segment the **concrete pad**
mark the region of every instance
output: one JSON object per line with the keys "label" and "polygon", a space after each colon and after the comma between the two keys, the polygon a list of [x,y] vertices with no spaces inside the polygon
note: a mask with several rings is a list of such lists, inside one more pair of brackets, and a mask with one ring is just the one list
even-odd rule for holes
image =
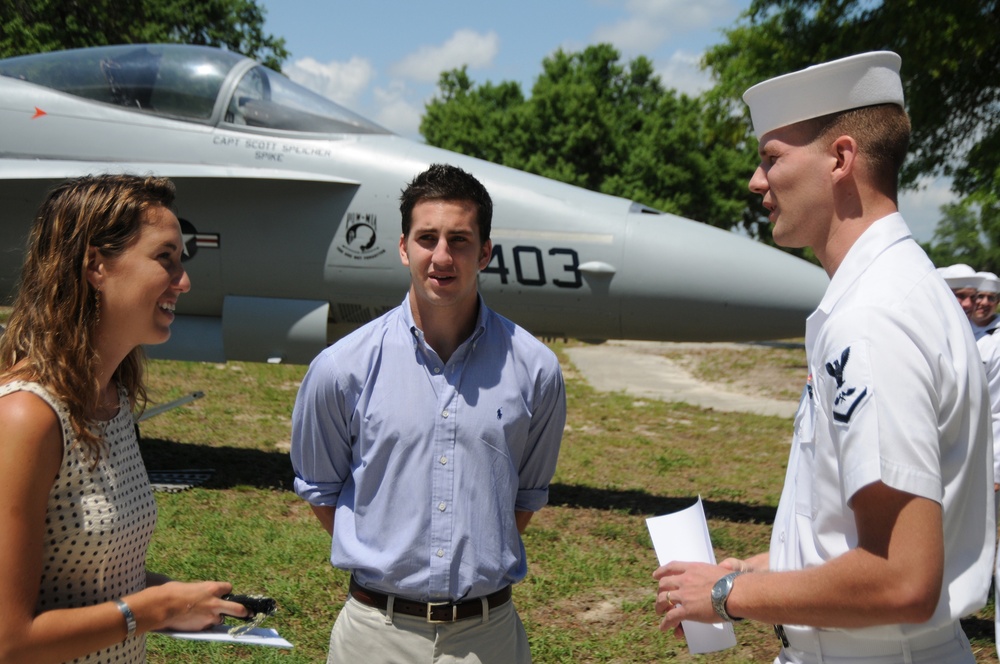
{"label": "concrete pad", "polygon": [[[574,366],[595,390],[610,392],[622,392],[639,397],[686,403],[700,407],[729,412],[743,412],[792,418],[797,408],[797,402],[771,399],[742,394],[697,379],[677,364],[662,355],[667,348],[674,350],[685,345],[673,343],[613,340],[600,345],[571,347],[564,350]],[[740,347],[736,344],[711,344],[717,346]]]}

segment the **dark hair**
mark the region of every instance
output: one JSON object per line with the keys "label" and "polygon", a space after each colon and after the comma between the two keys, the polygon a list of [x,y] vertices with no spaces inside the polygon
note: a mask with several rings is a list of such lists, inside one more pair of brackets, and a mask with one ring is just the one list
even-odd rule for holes
{"label": "dark hair", "polygon": [[802,123],[809,135],[809,142],[823,138],[833,138],[843,135],[849,135],[857,141],[859,153],[864,155],[870,180],[877,189],[896,202],[898,190],[898,176],[907,156],[911,130],[909,118],[904,109],[896,104],[889,103],[853,109],[808,120]]}
{"label": "dark hair", "polygon": [[469,201],[476,205],[480,242],[485,243],[490,237],[493,207],[491,197],[485,188],[475,177],[458,167],[445,164],[432,164],[428,169],[417,175],[413,179],[402,192],[400,198],[400,209],[402,220],[402,235],[407,238],[411,227],[413,209],[418,202],[426,200]]}
{"label": "dark hair", "polygon": [[[168,179],[127,175],[90,175],[65,182],[52,189],[38,211],[30,233],[18,291],[6,331],[0,339],[0,370],[4,379],[23,379],[39,382],[66,404],[77,442],[93,454],[95,464],[101,453],[101,438],[89,428],[100,399],[97,371],[98,359],[94,346],[96,326],[99,319],[99,297],[87,278],[89,247],[93,247],[106,257],[118,256],[139,239],[149,209],[160,206],[169,208],[174,202],[175,187]],[[143,382],[144,353],[141,347],[135,347],[116,369],[113,378],[126,390],[131,407],[144,406],[146,394]]]}

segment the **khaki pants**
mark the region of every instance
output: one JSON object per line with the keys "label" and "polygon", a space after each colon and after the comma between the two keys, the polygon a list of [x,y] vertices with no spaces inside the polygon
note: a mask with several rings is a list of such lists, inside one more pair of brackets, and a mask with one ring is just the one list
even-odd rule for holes
{"label": "khaki pants", "polygon": [[526,633],[511,601],[488,612],[488,616],[466,619],[451,623],[428,623],[423,618],[389,613],[364,605],[350,597],[336,620],[331,635],[327,664],[531,664],[531,657]]}

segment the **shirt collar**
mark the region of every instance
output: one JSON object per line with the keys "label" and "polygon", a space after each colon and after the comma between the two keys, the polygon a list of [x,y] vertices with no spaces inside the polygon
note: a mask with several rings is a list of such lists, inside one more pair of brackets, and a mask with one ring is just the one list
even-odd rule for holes
{"label": "shirt collar", "polygon": [[873,222],[855,242],[834,274],[817,310],[827,315],[831,312],[839,300],[852,286],[879,255],[898,242],[911,237],[911,232],[900,213],[896,212]]}
{"label": "shirt collar", "polygon": [[[462,342],[459,348],[466,346],[469,341],[472,341],[472,346],[474,349],[479,339],[485,332],[490,311],[486,306],[482,295],[477,293],[478,307],[478,313],[475,327],[469,338]],[[416,342],[423,343],[424,335],[423,331],[418,328],[413,317],[410,305],[409,291],[407,293],[401,305],[404,324],[409,331]]]}
{"label": "shirt collar", "polygon": [[901,214],[895,212],[872,223],[855,242],[834,274],[818,307],[807,319],[805,341],[807,356],[811,356],[819,331],[827,318],[840,300],[850,289],[877,257],[891,246],[902,240],[909,238],[911,234]]}

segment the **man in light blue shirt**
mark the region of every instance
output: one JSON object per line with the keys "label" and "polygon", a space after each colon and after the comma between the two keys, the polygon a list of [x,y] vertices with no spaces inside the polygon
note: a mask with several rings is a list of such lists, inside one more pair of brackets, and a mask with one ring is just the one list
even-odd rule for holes
{"label": "man in light blue shirt", "polygon": [[527,637],[511,601],[511,586],[526,575],[526,555],[520,536],[534,512],[546,503],[565,421],[565,389],[557,359],[549,349],[523,329],[488,309],[477,291],[478,273],[490,263],[492,202],[485,188],[471,175],[453,166],[433,165],[410,183],[401,196],[402,231],[399,256],[411,274],[411,286],[402,305],[339,341],[316,358],[303,381],[293,413],[292,453],[296,492],[307,501],[332,538],[331,564],[352,573],[350,596],[332,631],[328,662],[422,662],[530,662]]}

